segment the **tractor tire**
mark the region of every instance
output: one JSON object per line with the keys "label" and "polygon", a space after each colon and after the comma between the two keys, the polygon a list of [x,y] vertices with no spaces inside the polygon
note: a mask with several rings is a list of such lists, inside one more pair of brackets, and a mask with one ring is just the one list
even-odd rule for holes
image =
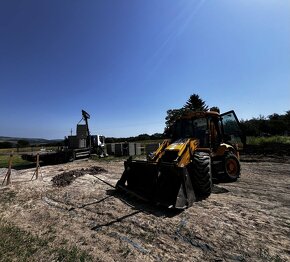
{"label": "tractor tire", "polygon": [[196,152],[193,156],[192,163],[189,165],[191,166],[189,172],[194,192],[197,198],[197,200],[201,200],[206,198],[211,194],[212,188],[212,184],[211,163],[211,159],[209,154],[204,152]]}
{"label": "tractor tire", "polygon": [[241,169],[239,160],[233,152],[230,152],[225,155],[224,164],[224,171],[225,169],[224,176],[226,181],[229,182],[233,182],[237,180],[240,176],[240,173]]}

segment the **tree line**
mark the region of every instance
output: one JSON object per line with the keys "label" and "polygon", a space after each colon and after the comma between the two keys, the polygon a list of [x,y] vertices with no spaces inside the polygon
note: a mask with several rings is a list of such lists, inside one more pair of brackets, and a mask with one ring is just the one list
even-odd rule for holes
{"label": "tree line", "polygon": [[[253,118],[248,120],[240,120],[241,128],[243,132],[246,136],[263,136],[290,135],[290,110],[285,112],[285,114],[280,114],[274,113],[266,117],[261,115],[257,118]],[[217,106],[209,107],[204,100],[200,98],[198,94],[192,94],[186,102],[182,108],[176,109],[170,109],[167,111],[167,115],[165,119],[165,125],[164,136],[170,136],[170,128],[177,118],[178,118],[185,114],[189,111],[215,111],[219,113],[221,112]]]}
{"label": "tree line", "polygon": [[[114,143],[127,141],[128,142],[142,141],[149,140],[161,140],[170,137],[171,133],[171,128],[176,119],[187,113],[189,111],[214,111],[219,112],[220,110],[217,106],[209,107],[204,100],[200,98],[198,94],[192,94],[181,108],[167,110],[167,114],[165,118],[165,128],[163,133],[156,133],[151,135],[147,134],[141,134],[137,136],[133,137],[122,138],[108,137],[106,139],[106,143]],[[259,117],[246,120],[240,120],[241,127],[243,131],[246,136],[265,136],[286,135],[290,135],[290,110],[285,112],[285,114],[280,114],[274,113],[266,117],[261,115]],[[27,140],[20,140],[15,144],[8,142],[0,142],[0,148],[10,148],[15,147],[19,148],[31,146]],[[63,145],[63,142],[54,143],[46,144],[46,146],[58,146]]]}
{"label": "tree line", "polygon": [[25,140],[18,140],[17,143],[7,142],[9,141],[1,142],[0,143],[0,148],[20,148],[29,147],[30,145],[29,141]]}
{"label": "tree line", "polygon": [[248,136],[263,136],[290,135],[290,109],[283,114],[280,114],[274,113],[266,117],[261,115],[259,117],[250,119],[251,120],[242,120],[240,121],[243,132]]}
{"label": "tree line", "polygon": [[64,145],[64,141],[56,142],[43,143],[43,142],[38,144],[36,143],[31,144],[28,140],[21,139],[16,142],[10,142],[8,141],[0,142],[0,149],[15,148],[25,148],[29,147],[46,146],[62,146]]}

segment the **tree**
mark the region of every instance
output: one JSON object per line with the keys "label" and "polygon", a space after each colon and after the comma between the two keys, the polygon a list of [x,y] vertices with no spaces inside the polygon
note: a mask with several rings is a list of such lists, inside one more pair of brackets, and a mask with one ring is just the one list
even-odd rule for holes
{"label": "tree", "polygon": [[220,113],[220,111],[219,107],[215,106],[213,107],[212,108],[211,106],[210,111],[214,111],[215,112]]}
{"label": "tree", "polygon": [[4,149],[8,148],[12,148],[13,144],[10,142],[5,142],[7,141],[3,142],[0,142],[0,148]]}
{"label": "tree", "polygon": [[165,119],[166,121],[165,123],[168,127],[172,125],[175,121],[177,119],[183,115],[184,111],[182,108],[180,109],[173,109],[167,110],[167,115]]}
{"label": "tree", "polygon": [[186,103],[183,107],[184,110],[187,111],[208,111],[208,107],[202,99],[196,94],[192,94],[189,98]]}
{"label": "tree", "polygon": [[173,109],[167,110],[167,115],[165,119],[165,124],[164,135],[166,136],[170,136],[171,134],[171,128],[174,122],[184,114],[189,111],[207,111],[208,107],[202,99],[196,94],[192,94],[187,101],[183,107],[179,109]]}
{"label": "tree", "polygon": [[146,134],[141,134],[137,136],[137,140],[141,141],[144,140],[150,140],[150,135]]}
{"label": "tree", "polygon": [[164,136],[166,137],[171,136],[171,128],[175,121],[179,118],[184,114],[184,109],[182,108],[180,109],[173,109],[167,110],[167,115],[165,119],[166,120],[165,123]]}
{"label": "tree", "polygon": [[282,115],[280,115],[276,113],[272,114],[267,117],[261,115],[257,118],[253,118],[249,120],[243,120],[240,122],[242,126],[243,131],[246,135],[251,136],[279,135],[290,134],[290,111],[286,111],[286,114]]}
{"label": "tree", "polygon": [[284,115],[284,119],[286,123],[287,129],[286,131],[289,136],[290,134],[290,110],[286,111],[286,114]]}
{"label": "tree", "polygon": [[289,110],[285,112],[287,113],[284,115],[285,120],[290,122],[290,110]]}
{"label": "tree", "polygon": [[29,141],[25,140],[18,140],[17,143],[17,148],[21,148],[28,147],[30,145]]}

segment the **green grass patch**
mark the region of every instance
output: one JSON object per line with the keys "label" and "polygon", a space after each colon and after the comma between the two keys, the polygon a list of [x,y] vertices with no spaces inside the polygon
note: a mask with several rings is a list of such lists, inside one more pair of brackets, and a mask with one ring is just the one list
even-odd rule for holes
{"label": "green grass patch", "polygon": [[250,145],[256,145],[273,144],[290,144],[290,137],[288,136],[272,136],[270,137],[247,137],[247,144]]}
{"label": "green grass patch", "polygon": [[6,148],[2,149],[1,147],[0,152],[1,153],[11,153],[13,151],[15,153],[32,152],[37,152],[44,148],[47,150],[57,150],[58,147],[54,146],[50,146],[52,147],[31,147],[17,148],[19,149],[15,148]]}
{"label": "green grass patch", "polygon": [[[12,168],[17,169],[28,167],[27,168],[34,166],[36,165],[32,163],[22,159],[21,156],[17,155],[14,155],[12,161]],[[0,155],[0,168],[8,168],[8,164],[10,156],[8,155]]]}

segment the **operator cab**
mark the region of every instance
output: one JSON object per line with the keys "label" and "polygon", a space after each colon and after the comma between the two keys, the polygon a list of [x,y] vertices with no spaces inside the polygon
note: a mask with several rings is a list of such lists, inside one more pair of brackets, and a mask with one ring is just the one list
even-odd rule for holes
{"label": "operator cab", "polygon": [[191,119],[184,118],[186,119],[182,118],[178,120],[177,120],[173,129],[174,130],[173,135],[173,140],[182,139],[192,138],[196,138],[199,142],[199,145],[202,147],[207,146],[208,142],[207,143],[208,130],[208,126],[207,119],[205,118],[196,118],[198,119],[190,118]]}
{"label": "operator cab", "polygon": [[211,148],[215,150],[222,142],[227,143],[234,145],[238,144],[241,149],[244,142],[243,141],[242,132],[239,125],[239,122],[233,110],[220,115],[215,112],[193,112],[190,116],[186,116],[181,118],[176,121],[173,127],[173,133],[172,135],[173,141],[184,139],[193,138],[198,140],[200,148]]}

